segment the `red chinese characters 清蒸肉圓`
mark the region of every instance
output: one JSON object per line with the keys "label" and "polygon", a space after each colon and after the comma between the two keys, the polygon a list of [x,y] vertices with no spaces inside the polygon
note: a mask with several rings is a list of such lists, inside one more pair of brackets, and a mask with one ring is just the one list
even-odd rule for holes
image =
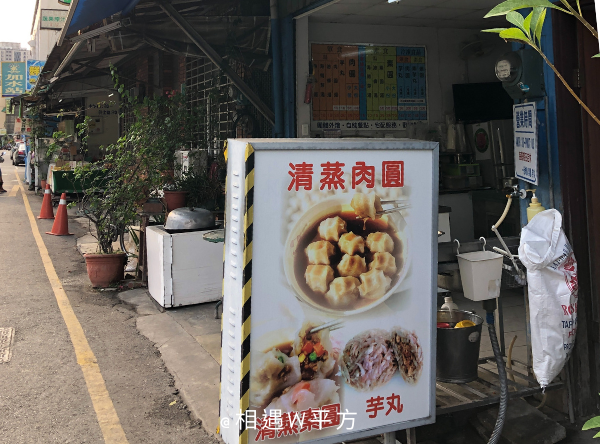
{"label": "red chinese characters \u6e05\u84b8\u8089\u5713", "polygon": [[[320,177],[320,190],[345,190],[346,186],[344,176],[344,170],[345,164],[337,161],[335,162],[327,162],[320,164],[321,168]],[[303,162],[297,164],[289,163],[289,169],[288,173],[292,178],[288,186],[288,191],[299,191],[302,189],[310,192],[313,188],[314,165],[311,163]],[[382,161],[381,186],[384,188],[399,188],[404,186],[404,161]],[[375,166],[366,164],[366,162],[358,161],[352,168],[352,189],[356,189],[359,185],[363,184],[368,189],[373,189],[375,186]]]}

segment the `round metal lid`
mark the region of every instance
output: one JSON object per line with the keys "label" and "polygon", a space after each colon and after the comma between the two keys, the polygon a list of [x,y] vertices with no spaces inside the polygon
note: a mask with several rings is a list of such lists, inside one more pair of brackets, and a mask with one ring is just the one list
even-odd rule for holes
{"label": "round metal lid", "polygon": [[208,210],[201,208],[190,208],[184,207],[173,210],[169,213],[165,225],[165,229],[170,230],[186,230],[186,231],[210,229],[215,227],[215,219],[213,214]]}

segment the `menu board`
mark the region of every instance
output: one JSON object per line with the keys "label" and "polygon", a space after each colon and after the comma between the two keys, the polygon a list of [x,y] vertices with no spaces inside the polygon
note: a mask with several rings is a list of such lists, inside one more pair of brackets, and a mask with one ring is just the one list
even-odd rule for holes
{"label": "menu board", "polygon": [[364,130],[405,129],[407,122],[428,121],[426,47],[360,46],[333,44],[312,44],[312,71],[314,79],[312,102],[312,129],[359,129]]}
{"label": "menu board", "polygon": [[[221,384],[220,433],[227,444],[263,442],[289,443],[302,442],[335,443],[434,422],[435,406],[435,297],[437,265],[437,142],[382,140],[347,141],[308,139],[237,139],[228,141],[228,162]],[[397,211],[381,213],[383,207]]]}

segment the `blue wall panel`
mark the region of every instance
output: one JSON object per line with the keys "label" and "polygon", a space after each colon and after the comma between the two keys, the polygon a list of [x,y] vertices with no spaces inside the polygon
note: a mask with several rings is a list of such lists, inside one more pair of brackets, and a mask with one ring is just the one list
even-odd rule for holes
{"label": "blue wall panel", "polygon": [[[538,153],[539,183],[537,187],[520,180],[520,188],[535,188],[537,197],[545,208],[555,208],[562,213],[563,209],[559,169],[557,122],[556,95],[555,88],[557,87],[555,75],[550,67],[544,62],[544,75],[545,87],[547,94],[548,111],[546,114],[546,100],[541,100],[536,102],[538,113]],[[554,52],[553,48],[551,15],[547,14],[542,35],[542,49],[550,61],[554,63]],[[526,210],[530,202],[529,200],[521,200],[521,222],[523,226],[527,224]],[[513,50],[521,49],[522,45],[513,44]],[[536,52],[531,48],[526,46],[525,50]]]}

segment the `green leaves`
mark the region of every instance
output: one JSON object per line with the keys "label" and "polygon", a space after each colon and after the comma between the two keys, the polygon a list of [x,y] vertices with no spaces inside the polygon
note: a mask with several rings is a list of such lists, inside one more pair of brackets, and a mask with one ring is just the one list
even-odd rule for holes
{"label": "green leaves", "polygon": [[517,27],[511,28],[496,28],[483,30],[481,32],[498,33],[500,37],[506,40],[515,41],[528,44],[536,48],[541,47],[541,39],[542,31],[546,14],[546,7],[534,7],[532,11],[524,18],[519,12],[511,10],[506,13],[506,20]]}
{"label": "green leaves", "polygon": [[509,28],[499,33],[499,36],[507,40],[515,40],[520,42],[529,43],[530,39],[528,37],[522,30],[515,28]]}
{"label": "green leaves", "polygon": [[506,20],[516,26],[525,33],[528,34],[530,29],[526,28],[525,28],[523,16],[519,13],[514,11],[509,11],[506,15]]}
{"label": "green leaves", "polygon": [[509,28],[494,28],[490,29],[482,30],[481,32],[493,33],[497,33],[498,34],[507,29]]}
{"label": "green leaves", "polygon": [[594,417],[589,420],[583,425],[582,430],[588,430],[596,428],[600,428],[600,416],[595,416],[597,417]]}
{"label": "green leaves", "polygon": [[530,29],[531,29],[532,34],[541,45],[541,39],[542,31],[546,15],[547,9],[545,8],[534,8],[530,15],[532,16]]}
{"label": "green leaves", "polygon": [[553,8],[571,14],[570,12],[554,4],[547,0],[508,0],[495,7],[483,17],[487,18],[505,15],[512,11],[516,11],[521,9],[541,7],[542,8]]}

